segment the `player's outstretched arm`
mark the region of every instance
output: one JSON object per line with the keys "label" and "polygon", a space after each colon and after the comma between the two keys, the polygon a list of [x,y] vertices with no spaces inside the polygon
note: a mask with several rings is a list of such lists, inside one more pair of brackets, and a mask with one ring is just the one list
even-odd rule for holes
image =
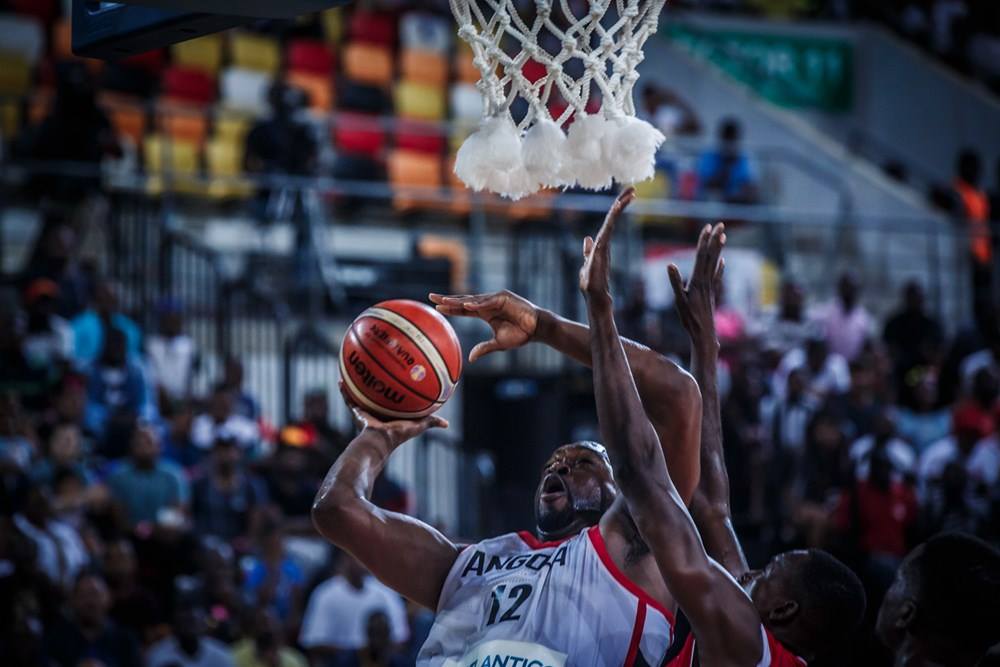
{"label": "player's outstretched arm", "polygon": [[759,616],[749,599],[727,572],[707,555],[695,526],[671,479],[658,438],[644,410],[617,331],[609,286],[611,233],[619,213],[634,195],[630,189],[620,196],[595,239],[587,238],[584,244],[585,262],[580,275],[580,287],[586,298],[590,322],[595,396],[602,437],[611,457],[616,479],[624,497],[627,508],[649,548],[670,591],[691,622],[705,664],[726,664],[753,665],[759,660],[762,650]]}
{"label": "player's outstretched arm", "polygon": [[725,567],[736,578],[748,570],[746,560],[732,524],[729,480],[725,463],[717,379],[718,343],[714,320],[715,301],[724,271],[724,260],[720,257],[726,240],[724,224],[703,228],[698,240],[695,262],[690,279],[685,283],[676,265],[670,265],[668,272],[680,318],[690,338],[691,348],[692,372],[701,389],[702,405],[700,461],[701,474],[700,481],[690,504],[690,510],[709,555]]}
{"label": "player's outstretched arm", "polygon": [[[690,500],[699,480],[699,462],[698,445],[700,425],[697,387],[690,375],[667,358],[639,343],[622,337],[622,343],[647,414],[660,438],[666,458],[675,474],[679,491],[686,503]],[[476,345],[468,355],[471,362],[493,352],[511,350],[532,342],[544,343],[586,366],[591,366],[591,335],[588,326],[561,317],[508,290],[486,294],[445,296],[431,293],[430,299],[443,314],[478,318],[486,322],[493,330],[493,337]]]}
{"label": "player's outstretched arm", "polygon": [[355,415],[364,428],[331,467],[316,496],[312,511],[313,524],[323,537],[351,554],[385,584],[407,598],[432,610],[436,608],[443,584],[459,552],[459,548],[434,528],[412,517],[379,508],[370,501],[373,484],[393,451],[405,442],[434,427],[447,428],[447,422],[440,417],[430,416],[418,421],[383,422],[352,405]]}

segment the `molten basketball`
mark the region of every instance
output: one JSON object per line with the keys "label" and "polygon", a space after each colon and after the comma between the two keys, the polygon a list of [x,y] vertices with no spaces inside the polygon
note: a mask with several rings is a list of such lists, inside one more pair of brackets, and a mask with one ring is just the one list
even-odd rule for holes
{"label": "molten basketball", "polygon": [[363,312],[349,327],[340,351],[340,372],[349,396],[358,406],[379,416],[394,419],[414,419],[424,417],[438,410],[451,396],[460,377],[462,368],[462,351],[454,329],[442,315],[429,306],[411,300],[391,300],[377,304]]}

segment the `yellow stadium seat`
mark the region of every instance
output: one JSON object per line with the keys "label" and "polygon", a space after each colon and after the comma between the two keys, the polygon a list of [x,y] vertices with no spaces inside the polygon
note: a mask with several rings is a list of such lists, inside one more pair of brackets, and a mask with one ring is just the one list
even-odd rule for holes
{"label": "yellow stadium seat", "polygon": [[302,89],[309,97],[310,108],[314,111],[327,114],[333,107],[333,90],[330,79],[325,76],[303,72],[289,72],[286,77],[286,84]]}
{"label": "yellow stadium seat", "polygon": [[253,192],[253,187],[251,183],[242,177],[243,172],[244,147],[242,140],[238,141],[221,137],[215,137],[206,144],[205,153],[205,159],[208,173],[211,178],[207,187],[208,196],[219,199],[242,198],[249,197]]}
{"label": "yellow stadium seat", "polygon": [[157,131],[174,140],[180,141],[191,142],[199,146],[203,144],[207,136],[208,122],[204,113],[199,109],[164,103],[159,106],[157,113]]}
{"label": "yellow stadium seat", "polygon": [[344,27],[344,15],[340,8],[332,8],[321,12],[321,19],[324,38],[327,43],[334,44],[340,43],[343,37]]}
{"label": "yellow stadium seat", "polygon": [[242,114],[230,112],[221,112],[215,117],[214,132],[214,137],[237,142],[242,144],[248,131],[249,131],[252,125],[252,120],[249,116]]}
{"label": "yellow stadium seat", "polygon": [[408,81],[401,81],[395,87],[395,105],[397,115],[408,119],[433,121],[445,119],[446,111],[446,95],[444,89]]}
{"label": "yellow stadium seat", "polygon": [[31,66],[27,61],[15,54],[0,51],[0,95],[15,97],[25,95],[31,87]]}
{"label": "yellow stadium seat", "polygon": [[201,70],[215,76],[220,70],[223,58],[223,39],[222,34],[217,33],[174,44],[171,48],[172,62],[176,66]]}
{"label": "yellow stadium seat", "polygon": [[449,75],[449,64],[446,58],[440,53],[410,49],[403,51],[400,60],[401,77],[406,80],[440,88],[447,86]]}
{"label": "yellow stadium seat", "polygon": [[[670,193],[670,185],[668,177],[662,172],[657,172],[652,179],[640,182],[635,184],[636,196],[638,200],[654,201],[668,198]],[[636,221],[641,224],[646,224],[655,223],[662,220],[662,216],[647,214],[640,214],[636,217]]]}
{"label": "yellow stadium seat", "polygon": [[5,100],[0,102],[0,138],[6,140],[11,139],[16,136],[20,127],[20,123],[21,111],[19,102],[15,100]]}
{"label": "yellow stadium seat", "polygon": [[393,67],[391,51],[387,48],[375,45],[362,43],[352,43],[345,47],[343,53],[343,63],[344,73],[347,78],[357,82],[380,86],[387,86],[391,84],[393,79]]}
{"label": "yellow stadium seat", "polygon": [[234,32],[231,36],[231,42],[230,46],[233,66],[274,75],[278,71],[281,62],[280,49],[277,39],[245,32]]}
{"label": "yellow stadium seat", "polygon": [[151,194],[160,195],[169,187],[171,191],[188,194],[199,194],[203,191],[197,178],[200,169],[199,158],[199,146],[196,142],[170,139],[161,135],[151,135],[144,140],[144,164],[147,174],[147,191]]}
{"label": "yellow stadium seat", "polygon": [[440,194],[442,183],[442,160],[438,156],[420,152],[400,150],[394,150],[388,155],[387,168],[390,183],[394,190],[393,204],[396,211],[405,212],[422,209],[435,209],[435,202],[423,198],[420,194]]}

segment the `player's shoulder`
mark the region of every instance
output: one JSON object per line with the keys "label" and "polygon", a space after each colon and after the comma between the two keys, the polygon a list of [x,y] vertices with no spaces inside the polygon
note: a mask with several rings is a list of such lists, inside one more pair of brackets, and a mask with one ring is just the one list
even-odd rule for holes
{"label": "player's shoulder", "polygon": [[763,626],[761,626],[764,639],[764,655],[759,667],[803,667],[807,665],[806,661],[791,651],[775,638],[773,634]]}

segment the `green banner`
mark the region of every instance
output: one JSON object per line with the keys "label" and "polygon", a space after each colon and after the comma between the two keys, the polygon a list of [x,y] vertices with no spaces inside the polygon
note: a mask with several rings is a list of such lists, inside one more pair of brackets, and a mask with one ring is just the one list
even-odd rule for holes
{"label": "green banner", "polygon": [[695,56],[713,64],[763,97],[778,105],[791,108],[809,108],[840,112],[850,110],[853,100],[854,45],[846,39],[792,36],[773,33],[755,33],[669,24],[665,31],[668,38]]}

